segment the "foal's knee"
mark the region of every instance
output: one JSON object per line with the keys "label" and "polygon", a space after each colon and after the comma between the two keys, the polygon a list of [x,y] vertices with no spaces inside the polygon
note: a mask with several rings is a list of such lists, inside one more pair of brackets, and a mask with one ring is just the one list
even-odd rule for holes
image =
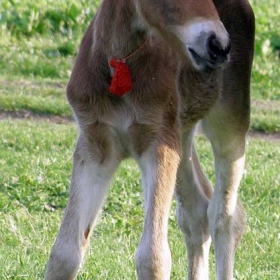
{"label": "foal's knee", "polygon": [[47,267],[46,276],[46,280],[74,280],[77,274],[82,260],[82,256],[80,250],[77,248],[73,248],[66,250],[59,245],[61,244],[55,244],[52,250],[49,261]]}
{"label": "foal's knee", "polygon": [[185,237],[187,241],[191,246],[195,245],[200,246],[207,240],[209,239],[209,232],[207,212],[208,204],[208,199],[200,199],[198,204],[191,207],[185,207],[179,203],[177,207],[177,218],[179,226]]}
{"label": "foal's knee", "polygon": [[246,216],[245,211],[240,201],[237,202],[234,223],[234,230],[236,238],[235,242],[235,246],[236,248],[239,244],[245,232],[246,220]]}
{"label": "foal's knee", "polygon": [[245,223],[246,217],[245,212],[241,203],[238,200],[234,212],[229,215],[227,212],[220,212],[215,209],[215,206],[211,205],[208,210],[208,216],[210,228],[211,235],[214,243],[219,238],[226,235],[231,236],[232,244],[233,248],[237,247],[243,236],[245,231]]}

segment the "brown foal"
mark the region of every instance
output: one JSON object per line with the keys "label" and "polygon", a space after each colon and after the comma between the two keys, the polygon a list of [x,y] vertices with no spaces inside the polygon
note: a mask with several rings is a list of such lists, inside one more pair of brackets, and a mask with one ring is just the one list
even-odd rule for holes
{"label": "brown foal", "polygon": [[[188,252],[188,280],[207,280],[209,247],[212,239],[215,251],[217,280],[232,280],[235,250],[244,230],[245,221],[243,208],[236,198],[244,166],[245,139],[249,124],[250,82],[254,40],[254,16],[248,0],[103,0],[82,41],[80,49],[67,89],[67,96],[74,113],[79,130],[79,134],[74,155],[73,170],[69,200],[58,236],[53,246],[46,274],[46,280],[70,280],[75,279],[84,256],[86,247],[97,216],[106,197],[110,181],[121,160],[130,156],[135,158],[141,170],[145,205],[145,219],[142,237],[136,255],[137,276],[141,280],[169,280],[171,271],[171,256],[167,239],[168,218],[172,199],[175,192],[178,203],[177,213],[179,224],[184,236]],[[216,182],[214,190],[200,167],[193,142],[195,127],[200,119],[204,131],[211,143],[215,159]],[[131,73],[132,89],[121,97],[108,92],[114,71],[109,61],[114,57],[119,61],[127,57],[125,63]]]}

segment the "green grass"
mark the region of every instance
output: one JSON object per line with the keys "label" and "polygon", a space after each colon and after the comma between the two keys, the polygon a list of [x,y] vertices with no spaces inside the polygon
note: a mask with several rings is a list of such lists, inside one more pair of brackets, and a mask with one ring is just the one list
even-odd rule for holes
{"label": "green grass", "polygon": [[[29,122],[8,120],[0,122],[1,128],[1,149],[0,166],[1,170],[0,179],[1,192],[0,207],[1,211],[8,212],[13,209],[17,202],[27,205],[30,211],[34,210],[42,211],[46,208],[61,208],[65,207],[66,191],[69,177],[67,171],[70,171],[72,153],[71,150],[74,141],[73,136],[75,129],[73,126],[60,126],[52,123],[36,122]],[[21,186],[26,185],[26,188]]]}
{"label": "green grass", "polygon": [[100,2],[99,0],[92,1],[88,0],[76,1],[78,0],[56,0],[54,5],[54,0],[39,0],[35,1],[23,0],[2,0],[1,3],[0,21],[1,31],[16,36],[31,36],[35,34],[39,34],[43,35],[47,34],[60,33],[70,36],[74,32],[82,32],[91,18]]}
{"label": "green grass", "polygon": [[280,101],[262,100],[253,100],[251,108],[251,129],[254,130],[270,132],[275,132],[280,131],[280,124],[279,120],[280,112]]}
{"label": "green grass", "polygon": [[65,83],[53,83],[39,82],[35,83],[29,82],[14,82],[2,80],[3,85],[0,88],[0,111],[10,112],[17,111],[27,111],[38,114],[46,114],[53,115],[64,116],[68,117],[72,115],[70,108],[66,101],[65,92]]}
{"label": "green grass", "polygon": [[[57,233],[63,210],[67,202],[69,182],[71,174],[73,150],[77,133],[73,123],[57,124],[47,121],[5,119],[0,121],[0,271],[1,279],[43,279],[45,266],[51,246]],[[1,0],[0,5],[0,114],[4,112],[28,112],[39,115],[70,117],[71,113],[65,97],[65,89],[79,43],[88,22],[96,10],[99,1],[82,0],[57,1],[47,0]],[[244,204],[247,214],[247,231],[241,247],[237,252],[235,270],[235,280],[278,280],[280,273],[280,254],[279,247],[280,209],[279,142],[267,142],[259,140],[249,140],[247,147],[247,161],[244,176],[240,190],[240,197]],[[92,237],[92,242],[85,265],[77,279],[101,279],[126,280],[135,279],[134,255],[140,238],[143,223],[142,200],[139,171],[135,163],[130,160],[123,163],[114,177],[109,196],[104,208],[103,216]],[[256,51],[252,80],[252,129],[273,132],[280,131],[279,121],[280,95],[280,69],[279,65],[280,37],[279,21],[280,15],[280,7],[276,0],[252,0],[257,22]],[[181,234],[176,223],[174,202],[170,219],[169,238],[173,259],[172,279],[186,279],[187,263],[186,252]],[[214,181],[213,160],[209,143],[199,136],[198,145],[203,166],[212,181]],[[211,255],[211,279],[214,279],[213,249]]]}
{"label": "green grass", "polygon": [[280,33],[278,21],[280,14],[280,8],[277,0],[251,0],[256,18],[256,33],[255,56],[253,72],[252,94],[254,99],[261,99],[280,100],[280,83],[278,78],[280,71],[279,65],[280,61]]}
{"label": "green grass", "polygon": [[55,35],[40,36],[37,34],[32,37],[17,38],[10,35],[4,36],[0,45],[1,46],[0,55],[1,66],[0,75],[8,78],[12,75],[18,78],[23,77],[31,79],[33,78],[39,79],[46,78],[67,80],[70,74],[71,66],[74,60],[72,55],[75,55],[78,48],[78,38],[72,39],[72,38]]}

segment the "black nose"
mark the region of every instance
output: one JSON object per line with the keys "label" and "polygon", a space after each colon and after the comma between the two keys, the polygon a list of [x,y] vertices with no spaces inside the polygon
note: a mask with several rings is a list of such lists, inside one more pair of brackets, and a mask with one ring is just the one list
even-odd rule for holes
{"label": "black nose", "polygon": [[215,35],[212,35],[208,38],[207,43],[207,48],[211,61],[216,64],[220,64],[224,63],[227,59],[231,49],[231,45],[230,40],[228,44],[224,49],[222,46],[218,39],[217,39]]}

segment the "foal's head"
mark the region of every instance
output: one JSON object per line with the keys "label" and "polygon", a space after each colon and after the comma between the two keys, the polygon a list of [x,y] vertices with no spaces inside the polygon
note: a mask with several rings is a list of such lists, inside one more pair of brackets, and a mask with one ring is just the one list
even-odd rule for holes
{"label": "foal's head", "polygon": [[156,30],[175,47],[183,53],[183,55],[188,57],[195,68],[199,70],[213,70],[219,68],[229,60],[230,42],[228,34],[220,20],[217,12],[212,0],[135,0],[137,4],[137,8],[141,16],[150,27]]}

